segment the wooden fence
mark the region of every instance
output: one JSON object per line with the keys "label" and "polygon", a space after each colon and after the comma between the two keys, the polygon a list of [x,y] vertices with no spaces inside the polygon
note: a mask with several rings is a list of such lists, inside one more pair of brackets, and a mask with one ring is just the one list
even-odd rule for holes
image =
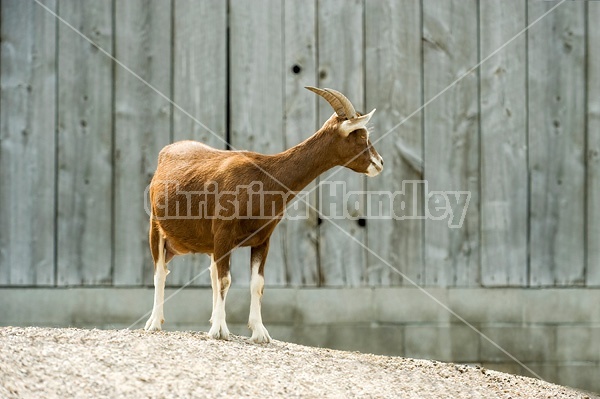
{"label": "wooden fence", "polygon": [[[0,286],[137,286],[151,284],[152,264],[148,247],[144,192],[154,170],[159,149],[173,140],[195,139],[223,149],[228,139],[232,147],[274,154],[311,135],[332,112],[329,105],[302,87],[309,85],[335,88],[345,93],[361,111],[376,108],[372,137],[386,162],[383,174],[370,179],[345,170],[323,175],[319,182],[344,181],[348,190],[400,191],[404,180],[427,180],[428,191],[463,190],[472,192],[462,228],[449,229],[447,220],[374,220],[320,220],[312,210],[308,220],[284,221],[274,234],[266,274],[269,285],[332,286],[398,285],[455,286],[599,286],[600,278],[600,2],[568,1],[542,16],[559,2],[534,0],[320,0],[316,1],[266,0],[208,0],[43,0],[46,9],[33,0],[3,0],[1,4],[0,195]],[[174,259],[168,284],[183,285],[208,268],[208,258],[199,255]],[[249,251],[240,249],[233,259],[234,283],[246,286],[249,278]],[[403,197],[407,206],[423,210],[430,199],[420,185]],[[307,197],[312,205],[328,207],[340,199],[316,190]],[[208,273],[202,273],[191,285],[209,285]],[[422,169],[407,160],[407,152],[423,160]],[[361,196],[359,209],[365,209],[366,196]],[[382,258],[398,269],[404,276],[393,271]],[[112,54],[120,63],[113,62],[103,51]]]}

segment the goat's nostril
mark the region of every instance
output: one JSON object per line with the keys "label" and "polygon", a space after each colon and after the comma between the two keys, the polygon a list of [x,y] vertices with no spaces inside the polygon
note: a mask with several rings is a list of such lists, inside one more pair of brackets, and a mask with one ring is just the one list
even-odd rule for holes
{"label": "goat's nostril", "polygon": [[379,158],[381,159],[381,165],[383,166],[384,165],[384,161],[383,158]]}

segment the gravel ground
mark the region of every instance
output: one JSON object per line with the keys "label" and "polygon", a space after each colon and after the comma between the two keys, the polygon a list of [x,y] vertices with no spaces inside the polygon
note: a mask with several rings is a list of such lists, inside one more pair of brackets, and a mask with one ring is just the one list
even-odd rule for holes
{"label": "gravel ground", "polygon": [[235,336],[229,341],[210,340],[204,332],[147,332],[139,330],[98,330],[0,327],[0,397],[15,398],[63,398],[72,397],[115,398],[132,397],[136,398],[235,397],[356,397],[447,398],[591,398],[596,396],[534,379],[510,375],[481,368],[430,361],[381,356],[308,347],[277,341],[270,344],[252,344],[245,338]]}

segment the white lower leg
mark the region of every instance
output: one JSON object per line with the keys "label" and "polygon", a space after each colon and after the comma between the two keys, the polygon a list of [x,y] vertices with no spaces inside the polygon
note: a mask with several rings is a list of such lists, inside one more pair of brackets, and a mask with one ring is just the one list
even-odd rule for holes
{"label": "white lower leg", "polygon": [[164,312],[163,308],[164,300],[164,292],[166,277],[170,271],[166,268],[164,252],[164,240],[161,236],[159,244],[159,258],[155,266],[154,283],[155,290],[154,293],[154,300],[152,313],[145,326],[145,329],[150,331],[161,330],[161,326],[164,321]]}
{"label": "white lower leg", "polygon": [[[212,312],[214,313],[216,305],[218,293],[217,281],[218,277],[217,265],[214,259],[214,253],[211,257],[210,273],[211,279],[211,284],[213,296],[212,308]],[[211,317],[212,317],[212,313],[211,312]],[[212,318],[211,319],[212,322]]]}
{"label": "white lower leg", "polygon": [[225,302],[228,290],[231,283],[231,275],[229,272],[227,276],[217,280],[217,294],[214,308],[212,314],[211,320],[212,326],[208,333],[210,337],[217,339],[229,339],[229,331],[226,324]]}
{"label": "white lower leg", "polygon": [[251,290],[251,302],[248,326],[252,331],[252,335],[251,340],[258,343],[263,343],[270,342],[271,338],[267,330],[263,325],[261,313],[261,304],[264,287],[264,277],[258,273],[260,262],[252,263],[252,272],[250,288]]}

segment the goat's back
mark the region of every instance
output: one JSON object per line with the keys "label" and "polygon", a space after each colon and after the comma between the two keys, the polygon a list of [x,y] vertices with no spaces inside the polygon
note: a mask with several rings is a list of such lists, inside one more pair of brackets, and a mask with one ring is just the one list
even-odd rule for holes
{"label": "goat's back", "polygon": [[[267,160],[270,156],[244,151],[229,151],[219,150],[196,141],[182,141],[165,146],[159,155],[158,165],[150,186],[150,196],[153,218],[162,234],[167,237],[168,244],[174,253],[202,252],[207,253],[212,251],[215,228],[219,225],[226,225],[233,235],[239,236],[238,242],[269,220],[251,218],[247,209],[248,193],[240,188],[260,179],[259,174],[263,174],[256,165]],[[265,228],[265,233],[270,233],[273,228]],[[254,245],[256,240],[252,240],[248,245]],[[255,238],[260,241],[262,234]]]}

